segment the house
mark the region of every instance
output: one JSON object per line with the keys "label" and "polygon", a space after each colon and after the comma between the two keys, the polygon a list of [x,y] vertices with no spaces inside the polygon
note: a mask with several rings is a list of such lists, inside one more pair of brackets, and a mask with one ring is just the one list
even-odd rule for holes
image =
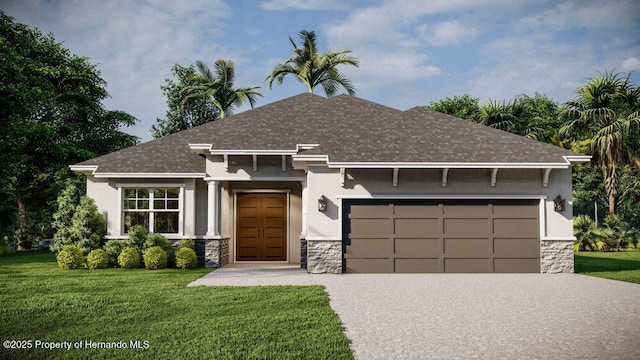
{"label": "house", "polygon": [[523,272],[542,273],[573,272],[572,193],[571,164],[588,161],[589,157],[420,107],[402,111],[347,95],[326,98],[311,94],[302,94],[71,166],[72,170],[87,174],[87,192],[107,219],[107,239],[126,239],[129,226],[140,224],[173,240],[195,238],[200,261],[211,268],[233,263],[272,263],[299,264],[312,273],[372,272]]}

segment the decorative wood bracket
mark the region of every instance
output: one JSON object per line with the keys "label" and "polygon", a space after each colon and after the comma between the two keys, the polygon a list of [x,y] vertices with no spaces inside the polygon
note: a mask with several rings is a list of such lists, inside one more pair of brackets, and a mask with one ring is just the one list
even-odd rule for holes
{"label": "decorative wood bracket", "polygon": [[258,165],[257,159],[257,155],[255,153],[253,156],[252,154],[253,164],[253,171],[257,171]]}
{"label": "decorative wood bracket", "polygon": [[491,178],[491,187],[495,187],[496,186],[497,178],[497,174],[499,169],[498,168],[494,168],[492,169]]}
{"label": "decorative wood bracket", "polygon": [[543,187],[547,187],[549,182],[550,174],[552,169],[550,168],[546,168],[548,169],[544,169],[543,176],[543,181],[542,179],[543,185]]}
{"label": "decorative wood bracket", "polygon": [[345,184],[346,174],[345,168],[340,168],[340,184],[343,188]]}
{"label": "decorative wood bracket", "polygon": [[393,187],[397,187],[398,186],[398,182],[399,168],[394,168],[393,171]]}
{"label": "decorative wood bracket", "polygon": [[448,176],[449,168],[446,168],[442,169],[442,187],[446,187],[447,185],[448,180]]}

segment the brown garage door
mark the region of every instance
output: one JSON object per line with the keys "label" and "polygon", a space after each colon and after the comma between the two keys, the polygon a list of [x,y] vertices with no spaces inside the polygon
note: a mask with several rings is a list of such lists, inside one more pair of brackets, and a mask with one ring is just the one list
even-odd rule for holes
{"label": "brown garage door", "polygon": [[453,273],[521,272],[538,273],[540,260],[538,201],[420,201],[398,200],[394,201],[346,201],[343,208],[344,229],[343,240],[343,271],[359,273],[437,273],[442,272]]}

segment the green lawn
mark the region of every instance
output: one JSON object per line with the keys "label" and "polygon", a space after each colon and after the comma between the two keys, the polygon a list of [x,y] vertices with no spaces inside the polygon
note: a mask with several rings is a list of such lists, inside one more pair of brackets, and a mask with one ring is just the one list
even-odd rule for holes
{"label": "green lawn", "polygon": [[[330,307],[328,297],[322,286],[222,287],[185,287],[189,283],[212,270],[208,269],[183,270],[169,269],[152,271],[144,269],[130,270],[117,269],[99,270],[61,270],[56,267],[54,255],[48,253],[30,253],[0,258],[0,340],[31,340],[34,348],[36,340],[54,342],[124,342],[128,349],[74,349],[70,350],[20,349],[7,350],[0,346],[0,359],[84,358],[123,359],[139,358],[172,359],[353,359],[339,319]],[[148,341],[148,349],[132,349],[130,341],[137,341],[143,346]]]}
{"label": "green lawn", "polygon": [[575,272],[586,275],[594,276],[623,281],[636,283],[640,284],[640,252],[636,251],[631,251],[627,252],[574,252],[575,266]]}

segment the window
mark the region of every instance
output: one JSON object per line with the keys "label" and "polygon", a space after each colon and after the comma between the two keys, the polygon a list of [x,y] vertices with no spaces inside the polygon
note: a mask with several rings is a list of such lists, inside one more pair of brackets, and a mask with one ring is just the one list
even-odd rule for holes
{"label": "window", "polygon": [[123,216],[124,222],[123,233],[127,233],[130,227],[136,225],[144,226],[149,232],[156,233],[179,234],[181,188],[123,188]]}

